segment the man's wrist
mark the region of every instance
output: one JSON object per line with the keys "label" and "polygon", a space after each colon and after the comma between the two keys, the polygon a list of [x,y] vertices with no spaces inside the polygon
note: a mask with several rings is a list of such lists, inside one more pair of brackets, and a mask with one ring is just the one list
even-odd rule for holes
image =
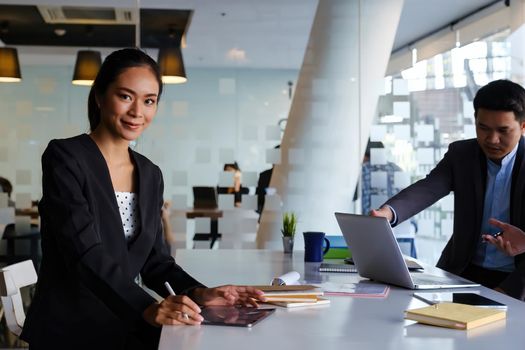
{"label": "man's wrist", "polygon": [[386,204],[384,204],[383,207],[389,209],[392,215],[392,217],[389,221],[389,223],[393,226],[395,226],[397,223],[397,215],[394,209],[390,205]]}

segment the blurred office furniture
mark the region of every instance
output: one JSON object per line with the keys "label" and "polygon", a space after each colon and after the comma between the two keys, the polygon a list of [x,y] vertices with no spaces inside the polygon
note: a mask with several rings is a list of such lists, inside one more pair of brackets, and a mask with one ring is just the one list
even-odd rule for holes
{"label": "blurred office furniture", "polygon": [[[8,265],[16,263],[30,258],[33,262],[35,267],[38,269],[40,262],[40,231],[38,226],[24,221],[20,222],[18,216],[14,224],[9,224],[4,228],[2,239],[7,242],[7,249],[5,255],[0,255],[0,261],[8,264]],[[29,254],[25,253],[20,253],[18,248],[16,247],[23,242],[29,242]]]}
{"label": "blurred office furniture", "polygon": [[5,267],[0,270],[0,296],[4,312],[9,330],[18,336],[20,335],[25,319],[25,315],[20,288],[35,284],[37,280],[37,276],[35,268],[31,260],[26,260],[21,262]]}
{"label": "blurred office furniture", "polygon": [[207,209],[205,210],[213,209],[217,209],[218,205],[217,196],[217,192],[215,187],[203,186],[193,186],[192,191],[193,189],[193,198],[194,196],[193,207],[195,209]]}

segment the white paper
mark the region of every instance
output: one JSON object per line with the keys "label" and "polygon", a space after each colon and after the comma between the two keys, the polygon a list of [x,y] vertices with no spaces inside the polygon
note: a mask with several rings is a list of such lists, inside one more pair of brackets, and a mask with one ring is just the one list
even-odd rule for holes
{"label": "white paper", "polygon": [[273,285],[298,285],[299,283],[300,275],[298,272],[294,271],[290,271],[283,275],[273,278],[270,284]]}

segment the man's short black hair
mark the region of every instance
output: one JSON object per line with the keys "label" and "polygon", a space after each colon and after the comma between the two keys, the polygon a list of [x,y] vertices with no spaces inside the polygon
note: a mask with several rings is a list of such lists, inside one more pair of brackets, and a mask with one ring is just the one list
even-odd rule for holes
{"label": "man's short black hair", "polygon": [[495,80],[480,88],[476,94],[473,102],[476,118],[479,108],[496,111],[510,111],[514,112],[516,120],[520,121],[520,122],[525,120],[525,89],[521,86],[509,80]]}

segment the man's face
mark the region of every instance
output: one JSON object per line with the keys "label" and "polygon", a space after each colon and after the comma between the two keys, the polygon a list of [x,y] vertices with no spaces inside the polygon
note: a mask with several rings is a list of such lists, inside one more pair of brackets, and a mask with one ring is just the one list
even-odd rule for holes
{"label": "man's face", "polygon": [[477,113],[476,122],[476,128],[477,140],[480,146],[487,157],[496,163],[500,163],[501,159],[511,152],[518,142],[525,129],[525,122],[519,122],[516,118],[514,112],[510,111],[499,111],[480,108]]}

